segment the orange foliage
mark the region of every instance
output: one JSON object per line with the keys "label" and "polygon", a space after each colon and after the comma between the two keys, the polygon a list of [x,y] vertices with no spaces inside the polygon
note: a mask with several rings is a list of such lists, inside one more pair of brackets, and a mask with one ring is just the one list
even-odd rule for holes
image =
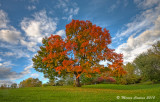
{"label": "orange foliage", "polygon": [[[58,35],[51,35],[48,39],[48,46],[46,46],[46,49],[48,53],[43,59],[44,64],[46,62],[48,67],[53,68],[61,75],[61,71],[65,71],[73,73],[77,73],[77,77],[79,77],[82,73],[86,73],[86,75],[90,77],[92,73],[104,73],[101,71],[104,71],[105,67],[103,66],[100,67],[99,62],[102,60],[107,60],[113,63],[108,66],[113,72],[112,75],[121,75],[125,74],[125,72],[122,67],[123,63],[123,58],[122,54],[119,54],[115,53],[113,49],[109,49],[107,46],[111,43],[111,37],[109,31],[98,26],[94,25],[89,21],[86,21],[72,20],[72,22],[66,25],[66,39],[64,40]],[[70,56],[72,51],[74,55],[72,59]]]}

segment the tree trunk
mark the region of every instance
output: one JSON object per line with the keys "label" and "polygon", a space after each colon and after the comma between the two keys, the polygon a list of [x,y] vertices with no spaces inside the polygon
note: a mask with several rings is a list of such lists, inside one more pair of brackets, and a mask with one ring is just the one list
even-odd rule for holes
{"label": "tree trunk", "polygon": [[79,78],[80,77],[76,78],[76,87],[81,87]]}

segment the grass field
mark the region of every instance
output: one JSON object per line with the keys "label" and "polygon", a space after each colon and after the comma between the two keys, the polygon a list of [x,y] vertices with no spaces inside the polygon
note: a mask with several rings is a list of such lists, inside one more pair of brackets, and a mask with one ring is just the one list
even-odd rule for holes
{"label": "grass field", "polygon": [[[83,86],[79,88],[71,86],[59,86],[39,87],[26,88],[12,89],[0,89],[0,102],[120,102],[118,101],[125,102],[132,102],[136,101],[141,102],[160,102],[160,84],[148,85],[125,85],[107,84],[101,84],[97,85],[89,85]],[[123,99],[123,98],[127,98],[128,99]],[[147,99],[147,97],[149,98],[151,99]],[[142,99],[137,99],[140,98]]]}

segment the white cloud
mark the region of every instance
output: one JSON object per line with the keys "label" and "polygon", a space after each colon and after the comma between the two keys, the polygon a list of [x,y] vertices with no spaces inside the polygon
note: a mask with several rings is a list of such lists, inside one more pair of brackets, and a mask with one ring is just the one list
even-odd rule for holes
{"label": "white cloud", "polygon": [[16,82],[8,80],[0,80],[0,86],[6,84],[6,85],[10,85]]}
{"label": "white cloud", "polygon": [[[55,21],[52,18],[48,17],[45,10],[43,10],[39,12],[34,14],[33,17],[34,15],[34,19],[24,18],[26,19],[22,20],[21,25],[22,30],[24,30],[26,34],[26,36],[30,37],[30,40],[36,41],[37,43],[37,38],[41,38],[48,35],[49,34],[53,33],[56,29],[56,25],[57,25]],[[38,42],[40,42],[39,40]]]}
{"label": "white cloud", "polygon": [[124,29],[123,27],[123,30],[118,31],[116,35],[113,39],[114,41],[114,39],[118,39],[123,38],[120,40],[122,40],[127,37],[128,37],[133,34],[135,34],[135,35],[142,32],[143,31],[147,29],[153,29],[154,23],[154,22],[160,14],[160,1],[158,0],[134,0],[134,1],[137,5],[139,8],[143,10],[140,14],[136,15],[133,19],[132,17],[133,21],[127,24],[126,25]]}
{"label": "white cloud", "polygon": [[108,10],[108,12],[112,12],[113,11],[119,6],[120,2],[120,0],[117,0],[115,4],[111,5],[111,6]]}
{"label": "white cloud", "polygon": [[15,65],[10,62],[12,61],[5,61],[1,63],[0,62],[0,66],[9,67],[9,66],[13,66]]}
{"label": "white cloud", "polygon": [[69,15],[68,20],[72,20],[73,16],[74,15]]}
{"label": "white cloud", "polygon": [[22,39],[20,41],[22,45],[27,47],[28,50],[34,52],[38,50],[39,49],[37,45],[36,47],[37,43],[32,41],[28,42]]}
{"label": "white cloud", "polygon": [[22,49],[22,46],[18,46],[14,45],[15,46],[11,45],[5,44],[4,43],[0,43],[0,48],[2,48],[6,50],[10,50],[5,52],[0,52],[0,55],[5,56],[3,57],[10,56],[15,56],[15,58],[29,57],[30,57],[30,56],[27,51]]}
{"label": "white cloud", "polygon": [[[22,42],[25,38],[24,39],[21,35],[21,32],[17,30],[12,26],[8,24],[9,20],[8,21],[7,13],[6,13],[2,10],[0,10],[0,24],[1,22],[0,27],[0,48],[6,51],[0,52],[0,55],[9,58],[7,57],[12,57],[14,56],[15,58],[30,57],[30,56],[27,50],[23,49],[24,47],[25,46],[20,46],[23,45],[30,46],[34,46],[35,44],[31,42],[25,43],[26,42]],[[34,51],[32,50],[36,51],[30,47],[28,47],[28,49]],[[1,66],[3,65],[4,67],[4,63],[2,63],[0,64]],[[22,44],[20,45],[19,45],[20,42]]]}
{"label": "white cloud", "polygon": [[38,73],[34,73],[30,75],[32,76],[30,77],[38,78],[39,76],[39,74]]}
{"label": "white cloud", "polygon": [[22,24],[22,29],[24,30],[27,35],[27,36],[32,37],[34,38],[39,37],[41,36],[40,29],[40,22],[36,21],[29,21],[25,19],[26,20],[22,21],[21,26]]}
{"label": "white cloud", "polygon": [[69,18],[66,17],[62,17],[63,20],[64,18],[64,20]]}
{"label": "white cloud", "polygon": [[58,31],[57,31],[55,35],[58,35],[62,37],[65,37],[65,30],[60,30]]}
{"label": "white cloud", "polygon": [[148,29],[152,29],[153,24],[154,26],[154,21],[156,20],[160,13],[160,5],[152,9],[149,9],[141,13],[141,14],[136,16],[133,22],[126,24],[127,29],[126,29],[121,32],[119,32],[117,33],[115,38],[118,38],[123,36],[127,37],[125,36],[129,36],[134,33],[136,34],[142,31],[147,28]]}
{"label": "white cloud", "polygon": [[160,3],[160,0],[134,0],[134,1],[138,6],[140,8],[145,9],[150,8]]}
{"label": "white cloud", "polygon": [[69,12],[69,14],[75,15],[78,14],[79,8],[77,7],[78,8],[73,9],[75,8],[71,8]]}
{"label": "white cloud", "polygon": [[[34,19],[25,18],[21,23],[21,27],[23,31],[24,30],[26,34],[26,36],[30,37],[30,40],[36,41],[37,43],[37,38],[41,38],[49,34],[54,32],[56,29],[56,25],[57,25],[55,21],[52,18],[48,17],[47,16],[46,12],[47,11],[43,10],[39,12],[34,14],[33,17],[34,15]],[[38,42],[40,42],[39,39]]]}
{"label": "white cloud", "polygon": [[[116,9],[120,7],[126,7],[128,5],[128,1],[126,0],[116,0],[116,2],[108,8],[108,13],[110,13],[114,11]],[[122,3],[121,5],[119,4]]]}
{"label": "white cloud", "polygon": [[39,2],[39,0],[29,0],[30,2],[35,3]]}
{"label": "white cloud", "polygon": [[19,72],[13,71],[12,72],[12,68],[8,67],[11,65],[8,65],[12,62],[7,61],[9,62],[0,63],[0,84],[5,81],[9,81],[13,82],[14,80],[19,79],[25,76],[26,76],[26,75],[31,73],[30,69],[32,68],[32,65],[30,65],[26,67],[25,67],[23,71],[18,73]]}
{"label": "white cloud", "polygon": [[58,8],[62,8],[60,7],[66,8],[67,6],[67,2],[64,0],[58,0],[58,4],[55,6]]}
{"label": "white cloud", "polygon": [[11,71],[11,68],[2,66],[1,68],[0,66],[0,79],[3,80],[13,80],[11,81],[22,78],[23,77],[27,74],[29,73],[27,72],[23,72],[25,71],[18,73],[14,71]]}
{"label": "white cloud", "polygon": [[21,33],[18,31],[12,26],[11,26],[8,24],[9,20],[8,21],[7,13],[6,13],[2,10],[0,10],[0,40],[3,41],[7,42],[11,44],[18,44],[19,40],[21,37]]}
{"label": "white cloud", "polygon": [[64,10],[64,12],[68,12],[69,10],[67,6]]}
{"label": "white cloud", "polygon": [[26,45],[27,46],[29,50],[34,51],[35,51],[36,48],[37,50],[37,46],[35,46],[39,43],[41,43],[43,37],[48,36],[54,32],[55,32],[57,24],[56,25],[56,20],[55,22],[52,18],[48,17],[45,10],[41,10],[43,11],[38,12],[33,15],[34,19],[30,18],[24,18],[21,23],[21,27],[23,31],[24,29],[25,34],[26,32],[27,40],[22,39],[21,42],[22,45]]}
{"label": "white cloud", "polygon": [[106,60],[104,61],[105,60],[99,62],[100,66],[101,65],[107,66],[109,64],[107,63],[111,63],[110,62]]}
{"label": "white cloud", "polygon": [[125,8],[128,4],[128,0],[124,0],[124,6]]}
{"label": "white cloud", "polygon": [[73,8],[71,8],[69,12],[68,11],[69,15],[68,20],[72,20],[73,16],[78,14],[79,8],[77,7]]}
{"label": "white cloud", "polygon": [[11,44],[18,44],[20,37],[21,39],[21,34],[18,30],[17,32],[14,28],[14,30],[0,30],[0,40],[5,41]]}
{"label": "white cloud", "polygon": [[73,16],[78,14],[79,10],[79,8],[77,4],[78,3],[72,2],[69,0],[58,0],[58,4],[55,6],[58,8],[62,8],[64,13],[67,15],[64,17],[61,18],[63,19],[72,20]]}
{"label": "white cloud", "polygon": [[25,67],[23,72],[20,72],[24,75],[31,73],[30,69],[34,67],[31,67],[34,65],[30,65],[26,67]]}
{"label": "white cloud", "polygon": [[160,30],[160,14],[159,16],[155,22],[154,30]]}
{"label": "white cloud", "polygon": [[125,63],[133,61],[135,57],[143,52],[148,51],[146,50],[152,47],[150,46],[156,42],[156,41],[160,40],[160,29],[158,29],[156,28],[160,26],[160,15],[155,21],[154,25],[152,30],[146,30],[136,37],[134,39],[133,35],[132,35],[128,38],[127,43],[124,43],[119,46],[116,50],[118,53],[123,53],[124,57],[124,63]]}
{"label": "white cloud", "polygon": [[5,56],[11,56],[16,55],[14,53],[10,52],[4,52]]}
{"label": "white cloud", "polygon": [[27,7],[28,10],[32,10],[36,9],[36,6],[32,5]]}
{"label": "white cloud", "polygon": [[[1,55],[6,57],[7,56],[15,56],[15,58],[29,57],[31,56],[29,55],[22,50],[18,49],[20,50],[16,49],[18,50],[13,50],[10,52],[1,52],[0,56]],[[18,52],[18,53],[17,54],[17,52]]]}
{"label": "white cloud", "polygon": [[2,58],[0,58],[0,63],[2,60]]}
{"label": "white cloud", "polygon": [[7,17],[7,14],[2,10],[0,10],[0,28],[7,28],[7,24],[9,21]]}

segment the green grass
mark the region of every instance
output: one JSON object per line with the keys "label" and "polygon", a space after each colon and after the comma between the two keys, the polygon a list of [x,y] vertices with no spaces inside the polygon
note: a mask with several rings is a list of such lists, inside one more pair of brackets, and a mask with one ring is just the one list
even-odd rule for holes
{"label": "green grass", "polygon": [[[141,102],[160,102],[160,84],[148,85],[125,85],[107,84],[101,84],[97,85],[89,85],[83,86],[79,88],[71,86],[60,86],[40,87],[27,88],[11,89],[0,89],[0,102],[120,102],[118,101],[125,102],[132,102],[136,101]],[[123,96],[130,97],[134,98],[136,96],[140,97],[155,96],[155,99],[121,99]],[[117,96],[120,96],[120,99],[117,99]]]}

